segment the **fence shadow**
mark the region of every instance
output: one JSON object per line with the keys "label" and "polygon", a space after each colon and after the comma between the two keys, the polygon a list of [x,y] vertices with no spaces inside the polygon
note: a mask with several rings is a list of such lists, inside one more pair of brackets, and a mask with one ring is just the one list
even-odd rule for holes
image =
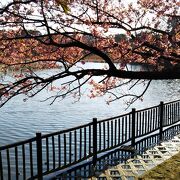
{"label": "fence shadow", "polygon": [[134,152],[130,151],[129,152],[124,150],[120,147],[114,150],[102,155],[98,157],[96,166],[94,167],[93,168],[93,163],[92,161],[88,162],[86,162],[83,164],[66,171],[62,172],[54,178],[51,179],[64,180],[82,179],[87,179],[93,176],[97,176],[104,172],[105,172],[106,169],[110,168],[119,164],[126,163],[127,160],[136,156],[140,156],[148,149],[160,144],[160,143],[171,139],[180,132],[180,125],[176,125],[176,126],[166,129],[163,133],[163,140],[160,140],[160,137],[159,133],[157,133],[139,140],[135,143],[135,150]]}

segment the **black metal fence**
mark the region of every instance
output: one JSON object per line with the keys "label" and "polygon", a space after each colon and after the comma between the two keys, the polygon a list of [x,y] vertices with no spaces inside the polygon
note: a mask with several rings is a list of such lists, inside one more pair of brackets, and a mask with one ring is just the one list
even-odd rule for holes
{"label": "black metal fence", "polygon": [[97,155],[103,152],[108,151],[125,144],[128,143],[133,147],[138,148],[137,143],[142,141],[142,138],[153,133],[158,131],[159,135],[158,136],[159,140],[163,140],[164,138],[169,136],[167,131],[165,129],[176,124],[180,119],[180,100],[164,104],[162,101],[159,106],[158,106],[136,111],[136,109],[132,109],[130,113],[100,121],[98,121],[95,117],[92,122],[87,124],[66,130],[61,131],[44,135],[40,133],[36,133],[36,137],[13,144],[0,147],[0,180],[8,179],[9,180],[33,179],[37,178],[41,180],[44,175],[51,173],[55,171],[65,169],[91,157],[94,165],[97,163]]}
{"label": "black metal fence", "polygon": [[[78,165],[74,167],[57,173],[59,174],[55,176],[55,179],[59,180],[72,179],[90,179],[96,174],[104,172],[106,169],[116,165],[124,163],[129,159],[138,154],[139,155],[144,156],[144,152],[152,147],[153,147],[161,142],[159,136],[160,138],[158,131],[157,133],[153,133],[153,135],[147,136],[146,137],[139,140],[135,143],[135,147],[136,151],[133,153],[130,151],[125,150],[121,147],[116,148],[113,150],[107,152],[97,158],[96,166],[94,168],[91,161],[88,161],[80,165]],[[163,139],[171,139],[177,134],[180,132],[180,123],[176,125],[168,128],[164,131],[163,132]],[[103,177],[99,178],[100,179],[104,179]],[[135,162],[138,159],[134,159]]]}

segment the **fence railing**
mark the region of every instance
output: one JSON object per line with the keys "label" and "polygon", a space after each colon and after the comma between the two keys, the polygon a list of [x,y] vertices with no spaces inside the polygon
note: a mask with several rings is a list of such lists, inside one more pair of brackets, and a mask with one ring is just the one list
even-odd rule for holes
{"label": "fence railing", "polygon": [[[135,143],[135,147],[136,151],[133,155],[131,151],[128,151],[121,148],[115,148],[115,149],[102,154],[102,155],[97,158],[96,167],[94,168],[91,161],[87,161],[87,162],[69,169],[64,171],[59,172],[57,176],[55,177],[58,179],[91,179],[93,175],[94,177],[95,172],[102,172],[109,167],[124,163],[129,159],[136,154],[141,154],[143,159],[143,153],[148,149],[160,143],[159,134],[160,133],[153,133],[153,135],[147,136],[144,138],[142,138]],[[166,139],[171,139],[180,132],[180,124],[177,124],[176,126],[170,127],[163,131],[163,137]]]}
{"label": "fence railing", "polygon": [[99,121],[95,117],[91,123],[90,123],[73,128],[57,132],[44,135],[40,133],[36,133],[36,137],[24,141],[0,147],[0,180],[8,179],[9,180],[33,179],[37,178],[41,180],[44,175],[69,167],[89,158],[92,158],[93,164],[95,165],[97,161],[97,155],[101,153],[115,148],[128,143],[134,148],[139,138],[152,134],[152,133],[158,130],[160,140],[162,140],[166,134],[163,128],[174,125],[180,120],[180,100],[164,104],[162,101],[159,106],[157,106],[137,111],[134,109],[129,113],[119,116]]}

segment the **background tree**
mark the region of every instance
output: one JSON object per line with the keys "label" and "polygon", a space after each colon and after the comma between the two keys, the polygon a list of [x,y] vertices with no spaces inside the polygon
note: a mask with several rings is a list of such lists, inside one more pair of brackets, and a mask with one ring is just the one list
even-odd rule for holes
{"label": "background tree", "polygon": [[[5,4],[1,4],[0,12],[1,16],[0,21],[0,57],[2,78],[0,91],[1,106],[13,97],[19,94],[25,94],[29,97],[32,97],[44,89],[53,89],[57,91],[57,94],[48,98],[52,99],[52,103],[58,98],[64,98],[69,93],[78,98],[81,96],[81,88],[84,84],[88,83],[92,85],[92,90],[89,92],[91,97],[103,95],[109,93],[110,97],[109,101],[113,101],[127,96],[131,96],[130,103],[134,102],[136,99],[141,98],[149,86],[152,80],[165,79],[180,79],[180,70],[179,66],[180,56],[180,36],[179,32],[180,28],[179,21],[175,23],[170,23],[179,18],[179,2],[176,0],[139,0],[135,3],[127,3],[116,0],[78,0],[74,1],[54,0],[22,0],[18,1],[9,1]],[[87,68],[83,64],[87,59],[91,59],[94,55],[107,64],[107,68]],[[124,85],[129,85],[130,90],[140,83],[144,83],[144,88],[140,94],[118,92],[117,94],[115,90]],[[60,67],[58,73],[44,76],[38,74],[35,69],[53,68]],[[128,65],[132,63],[141,63],[145,64],[147,68],[136,70],[130,69]],[[120,38],[119,41],[115,40],[115,34],[124,34],[124,38]],[[53,86],[54,82],[61,79],[61,84],[57,87]],[[91,79],[95,76],[100,76],[101,80],[98,82]],[[8,81],[4,79],[10,69],[13,73],[8,73]],[[82,62],[82,68],[77,68],[78,62]],[[172,28],[168,28],[171,24]]]}

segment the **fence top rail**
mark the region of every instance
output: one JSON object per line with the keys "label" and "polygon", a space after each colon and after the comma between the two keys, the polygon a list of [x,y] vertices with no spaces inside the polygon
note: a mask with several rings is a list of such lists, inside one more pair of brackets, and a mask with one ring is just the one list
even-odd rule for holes
{"label": "fence top rail", "polygon": [[[66,133],[72,131],[74,131],[78,129],[84,128],[93,124],[92,122],[90,123],[79,126],[63,130],[47,134],[41,136],[41,138],[45,138],[61,134]],[[36,140],[36,137],[34,137],[29,139],[28,139],[14,143],[6,145],[0,147],[0,150],[4,150],[6,149],[15,147],[25,144],[32,142]]]}
{"label": "fence top rail", "polygon": [[131,112],[121,115],[109,118],[101,120],[98,120],[97,123],[100,123],[108,121],[115,119],[121,118],[122,117],[127,116],[131,114]]}
{"label": "fence top rail", "polygon": [[36,137],[35,137],[28,139],[14,143],[6,145],[0,147],[0,151],[7,149],[16,147],[22,145],[26,145],[24,144],[30,143],[36,140]]}
{"label": "fence top rail", "polygon": [[154,106],[148,108],[136,110],[136,112],[141,112],[146,111],[157,108],[160,106],[158,105]]}
{"label": "fence top rail", "polygon": [[92,125],[94,123],[92,122],[82,125],[67,129],[59,131],[58,131],[51,133],[40,136],[43,138],[46,138],[57,135],[63,134],[68,132],[75,131],[75,130],[84,128]]}
{"label": "fence top rail", "polygon": [[[160,105],[155,105],[157,106],[154,106],[143,109],[136,110],[136,112],[141,112],[146,111],[152,109],[160,107],[158,106]],[[180,102],[180,100],[175,100],[175,101],[164,103],[164,105],[167,105],[175,103]]]}
{"label": "fence top rail", "polygon": [[167,105],[175,103],[180,102],[180,100],[174,100],[176,101],[173,101],[169,102],[163,104],[166,105]]}

